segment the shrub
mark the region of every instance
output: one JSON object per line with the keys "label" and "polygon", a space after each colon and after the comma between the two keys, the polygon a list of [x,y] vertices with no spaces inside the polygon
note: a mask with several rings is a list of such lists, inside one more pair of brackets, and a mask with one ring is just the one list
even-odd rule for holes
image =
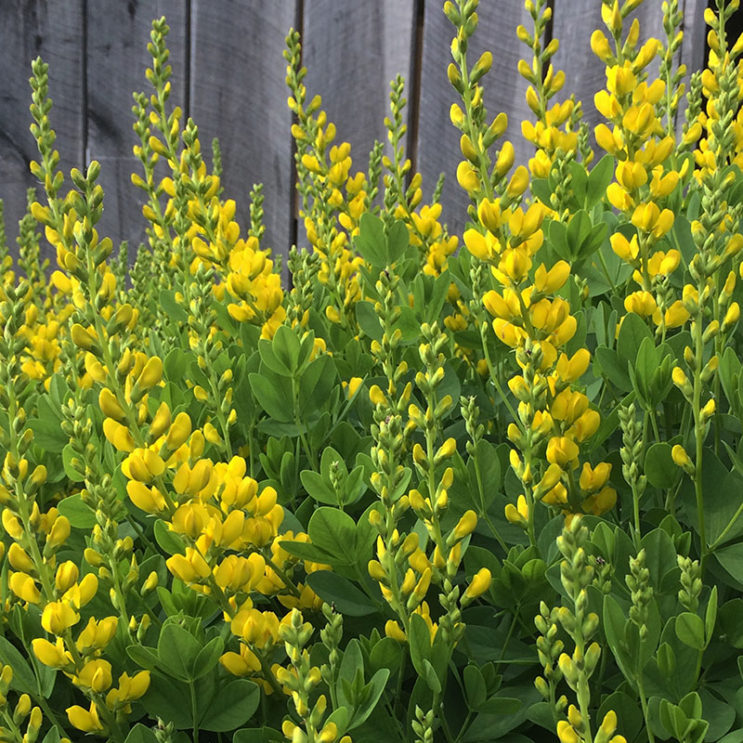
{"label": "shrub", "polygon": [[[170,105],[165,19],[152,23],[150,93],[135,95],[135,128],[148,241],[132,267],[96,229],[104,200],[96,161],[65,180],[54,145],[46,64],[33,62],[31,114],[40,157],[30,166],[45,192],[41,204],[31,194],[15,266],[3,244],[0,359],[2,550],[1,722],[3,740],[58,741],[89,734],[119,742],[205,740],[314,742],[534,740],[557,734],[561,742],[740,741],[741,704],[743,476],[739,290],[742,197],[741,40],[731,44],[724,27],[738,1],[707,11],[709,67],[692,75],[683,125],[677,126],[685,69],[675,66],[683,19],[676,0],[663,3],[665,39],[639,43],[639,24],[627,18],[642,0],[602,0],[606,32],[594,30],[590,48],[607,68],[594,153],[578,101],[560,96],[566,78],[550,64],[559,43],[540,43],[551,12],[546,0],[525,0],[534,27],[517,29],[527,55],[519,66],[534,119],[521,124],[535,157],[516,167],[505,115],[487,116],[480,85],[493,63],[488,51],[472,64],[466,51],[477,26],[476,0],[457,0],[443,5],[455,31],[448,77],[459,99],[449,113],[462,138],[457,180],[471,200],[463,250],[442,221],[439,182],[429,203],[403,149],[403,81],[392,82],[388,157],[375,145],[367,171],[353,172],[350,150],[304,85],[299,35],[290,31],[285,52],[302,215],[310,249],[290,252],[291,289],[284,287],[262,239],[262,196],[255,188],[247,232],[235,220],[235,204],[222,194],[218,148],[211,171],[202,155],[196,124]],[[39,224],[56,252],[58,268],[47,277],[39,260]]]}

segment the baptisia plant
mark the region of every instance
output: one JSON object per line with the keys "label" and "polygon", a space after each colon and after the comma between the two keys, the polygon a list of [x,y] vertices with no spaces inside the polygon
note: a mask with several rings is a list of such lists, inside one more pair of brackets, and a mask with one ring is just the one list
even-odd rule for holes
{"label": "baptisia plant", "polygon": [[[663,1],[663,39],[647,39],[634,14],[642,0],[601,0],[602,27],[586,37],[586,51],[605,67],[606,83],[593,99],[602,120],[591,132],[554,59],[560,41],[545,42],[553,10],[547,0],[525,0],[530,26],[516,28],[525,59],[498,74],[523,76],[530,117],[514,129],[505,113],[488,114],[483,103],[494,55],[467,56],[478,27],[478,0],[457,0],[442,7],[453,28],[451,121],[460,133],[462,160],[452,174],[471,199],[464,234],[451,234],[441,200],[443,179],[426,185],[406,152],[405,86],[400,76],[391,83],[386,145],[377,141],[362,168],[305,81],[300,35],[290,30],[285,55],[302,233],[287,259],[292,288],[284,286],[266,238],[262,188],[253,187],[246,226],[222,184],[223,163],[218,141],[204,154],[197,125],[172,104],[166,21],[152,23],[148,93],[134,94],[135,186],[141,192],[147,237],[130,269],[126,250],[98,232],[104,197],[96,161],[67,175],[59,170],[47,67],[40,59],[32,63],[32,131],[40,151],[14,260],[0,228],[0,518],[0,736],[3,740],[222,741],[360,742],[381,736],[404,743],[547,740],[594,743],[668,740],[737,742],[741,719],[743,473],[740,315],[742,42],[727,37],[727,23],[739,2],[721,0],[705,14],[710,52],[705,70],[691,72],[678,64],[685,20],[676,0]],[[534,147],[526,163],[515,162],[518,135]],[[54,249],[54,269],[40,259],[42,239]]]}

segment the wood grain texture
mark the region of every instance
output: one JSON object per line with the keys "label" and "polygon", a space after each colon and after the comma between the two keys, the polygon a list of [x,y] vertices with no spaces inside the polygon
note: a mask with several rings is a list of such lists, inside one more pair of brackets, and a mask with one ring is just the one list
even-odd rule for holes
{"label": "wood grain texture", "polygon": [[282,55],[286,35],[296,20],[296,0],[284,0],[278,3],[225,0],[215,3],[210,0],[192,0],[192,40],[190,94],[191,114],[199,128],[202,145],[206,151],[215,135],[219,138],[223,154],[225,196],[236,199],[237,217],[245,233],[249,224],[249,193],[254,182],[264,183],[264,205],[266,232],[262,244],[286,256],[292,234],[290,218],[293,195],[292,171],[291,114],[286,105],[285,64]]}
{"label": "wood grain texture", "polygon": [[[423,180],[424,200],[429,199],[439,174],[443,171],[446,175],[442,199],[443,205],[442,218],[448,225],[450,233],[461,235],[467,219],[466,210],[469,200],[456,181],[456,166],[462,158],[459,147],[460,132],[450,123],[449,106],[459,98],[447,80],[446,69],[451,60],[450,43],[455,31],[441,9],[442,4],[437,0],[425,0],[425,14],[417,161]],[[515,144],[517,162],[525,163],[531,153],[531,147],[521,137],[520,122],[531,114],[525,102],[526,81],[517,73],[517,65],[525,47],[516,37],[516,27],[531,21],[523,6],[523,0],[501,0],[481,4],[478,12],[480,21],[468,51],[468,58],[474,62],[485,49],[491,50],[494,56],[492,71],[483,78],[484,98],[490,121],[500,111],[508,112],[509,126],[506,136]]]}
{"label": "wood grain texture", "polygon": [[[67,175],[71,166],[79,166],[83,157],[83,126],[84,118],[82,45],[83,25],[83,0],[1,0],[0,5],[0,28],[3,34],[0,49],[0,165],[0,198],[4,199],[7,234],[12,254],[17,255],[15,240],[18,233],[18,221],[26,209],[26,189],[36,183],[28,169],[30,161],[39,157],[34,141],[29,131],[31,92],[28,81],[31,74],[31,61],[39,55],[49,64],[49,91],[54,104],[50,114],[51,122],[57,134],[56,146],[61,156],[61,166]],[[42,239],[43,256],[51,256],[51,250]]]}
{"label": "wood grain texture", "polygon": [[337,128],[337,141],[351,142],[354,170],[367,168],[369,153],[376,139],[387,143],[384,119],[389,113],[389,83],[400,73],[406,80],[406,98],[410,98],[410,87],[415,0],[384,0],[374,3],[339,3],[335,0],[305,0],[303,27],[303,63],[308,69],[306,81],[309,96],[320,93],[324,109]]}
{"label": "wood grain texture", "polygon": [[[683,26],[684,36],[680,56],[680,63],[686,65],[687,73],[684,79],[687,92],[690,74],[702,69],[706,63],[705,54],[706,36],[708,28],[704,21],[704,11],[707,6],[707,0],[681,0],[681,4],[684,10],[684,22]],[[686,107],[682,102],[677,118],[677,128],[679,132],[684,120],[684,111]]]}
{"label": "wood grain texture", "polygon": [[132,94],[136,91],[151,91],[144,73],[151,59],[147,49],[152,21],[164,15],[171,30],[167,38],[173,72],[170,106],[184,105],[188,77],[187,60],[188,0],[120,0],[116,2],[87,2],[87,161],[95,159],[102,163],[100,182],[104,189],[104,212],[98,232],[111,236],[116,246],[121,240],[129,240],[131,263],[135,259],[138,244],[144,239],[145,221],[140,210],[144,194],[130,183],[130,174],[141,170],[141,166],[131,151],[138,140],[132,128]]}

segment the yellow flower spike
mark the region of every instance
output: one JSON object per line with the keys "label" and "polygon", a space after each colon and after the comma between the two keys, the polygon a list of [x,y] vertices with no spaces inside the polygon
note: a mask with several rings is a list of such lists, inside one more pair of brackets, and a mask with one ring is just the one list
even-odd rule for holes
{"label": "yellow flower spike", "polygon": [[679,444],[673,446],[671,454],[673,462],[678,466],[686,470],[693,466],[688,454],[683,446]]}
{"label": "yellow flower spike", "polygon": [[15,595],[23,601],[33,604],[38,604],[41,599],[41,595],[33,578],[25,572],[15,572],[10,575],[9,582],[9,586]]}
{"label": "yellow flower spike", "polygon": [[740,308],[738,302],[733,302],[728,308],[724,317],[722,324],[722,329],[726,331],[729,327],[737,322],[740,316]]}
{"label": "yellow flower spike", "polygon": [[79,615],[68,603],[56,601],[48,603],[44,608],[41,619],[42,626],[48,633],[56,635],[61,635],[70,627],[74,626],[80,619]]}
{"label": "yellow flower spike", "polygon": [[501,210],[499,199],[493,200],[483,199],[478,205],[478,216],[479,220],[490,233],[497,233],[501,226],[502,222],[505,217]]}
{"label": "yellow flower spike", "polygon": [[332,722],[327,722],[324,726],[316,739],[320,743],[333,743],[337,740],[338,733],[336,724]]}
{"label": "yellow flower spike", "polygon": [[35,655],[41,663],[47,666],[55,668],[63,668],[72,662],[72,656],[65,648],[63,638],[57,637],[55,645],[43,638],[37,638],[32,640],[32,648]]}
{"label": "yellow flower spike", "polygon": [[97,708],[95,703],[91,702],[89,710],[85,710],[82,706],[76,705],[69,707],[66,711],[70,724],[77,729],[87,733],[104,731],[104,727],[99,718]]}

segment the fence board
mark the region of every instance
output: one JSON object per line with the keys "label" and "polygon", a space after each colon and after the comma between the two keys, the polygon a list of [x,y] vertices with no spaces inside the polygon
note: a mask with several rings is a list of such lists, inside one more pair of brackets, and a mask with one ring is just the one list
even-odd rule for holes
{"label": "fence board", "polygon": [[[703,15],[707,5],[707,0],[683,0],[682,6],[684,10],[684,21],[683,26],[684,36],[681,49],[680,62],[686,66],[687,70],[685,79],[687,93],[689,89],[689,80],[691,73],[702,69],[706,63],[705,55],[706,49],[706,36],[708,28],[703,19]],[[677,131],[684,120],[684,112],[686,107],[685,98],[679,109],[677,120]]]}
{"label": "fence board", "polygon": [[264,204],[266,231],[263,244],[285,254],[292,234],[290,221],[292,190],[291,114],[286,105],[285,64],[282,55],[286,33],[295,24],[296,4],[294,0],[277,3],[248,3],[226,0],[217,4],[206,0],[192,0],[191,113],[199,128],[203,147],[208,148],[213,137],[219,137],[223,155],[225,193],[237,201],[237,216],[245,232],[249,221],[249,192],[254,182],[264,183]]}
{"label": "fence board", "polygon": [[366,169],[369,153],[376,139],[387,143],[383,120],[389,113],[389,83],[399,74],[406,78],[406,99],[410,96],[411,58],[415,4],[414,0],[385,0],[375,3],[339,3],[332,0],[305,0],[303,30],[303,63],[308,69],[306,81],[309,96],[319,93],[322,97],[324,109],[337,128],[337,142],[348,141],[352,144],[353,170]]}
{"label": "fence board", "polygon": [[[4,30],[0,52],[0,99],[2,106],[0,113],[0,197],[4,200],[8,240],[13,253],[17,254],[15,239],[18,233],[17,223],[25,210],[27,188],[36,184],[28,169],[29,162],[39,156],[29,130],[31,93],[28,80],[31,75],[31,60],[40,55],[49,65],[49,89],[54,105],[50,114],[52,126],[58,132],[56,145],[61,155],[61,167],[66,171],[82,157],[84,116],[82,50],[82,0],[68,0],[64,2],[48,2],[44,0],[1,0],[0,5],[0,28]],[[46,250],[42,247],[45,255],[52,255],[48,245]]]}
{"label": "fence board", "polygon": [[[456,167],[462,157],[459,147],[460,132],[450,123],[449,106],[459,98],[446,77],[446,68],[451,60],[450,44],[454,34],[453,27],[443,13],[439,0],[426,0],[418,141],[418,168],[423,178],[424,200],[428,199],[440,173],[445,171],[446,179],[442,196],[442,218],[448,225],[450,234],[461,234],[467,219],[466,210],[469,200],[456,181]],[[468,58],[474,62],[485,49],[491,50],[494,56],[492,71],[483,79],[484,99],[491,120],[500,111],[508,112],[509,119],[508,137],[515,145],[517,162],[525,163],[531,153],[530,146],[521,137],[520,122],[531,114],[524,99],[527,83],[517,72],[517,64],[526,47],[516,38],[516,27],[520,24],[528,25],[530,18],[524,9],[523,0],[502,0],[496,3],[482,3],[479,9],[479,24],[468,50]]]}
{"label": "fence board", "polygon": [[145,194],[130,183],[131,172],[141,172],[141,166],[131,151],[138,140],[132,128],[132,94],[136,91],[150,91],[144,73],[151,59],[147,49],[152,20],[165,15],[171,30],[167,39],[173,71],[170,104],[183,106],[188,75],[187,64],[187,0],[129,0],[125,2],[105,3],[87,2],[87,144],[86,161],[99,160],[102,167],[100,181],[105,193],[104,211],[99,228],[100,232],[111,236],[115,243],[127,239],[130,244],[130,261],[134,260],[138,244],[144,239],[145,221],[140,210]]}

